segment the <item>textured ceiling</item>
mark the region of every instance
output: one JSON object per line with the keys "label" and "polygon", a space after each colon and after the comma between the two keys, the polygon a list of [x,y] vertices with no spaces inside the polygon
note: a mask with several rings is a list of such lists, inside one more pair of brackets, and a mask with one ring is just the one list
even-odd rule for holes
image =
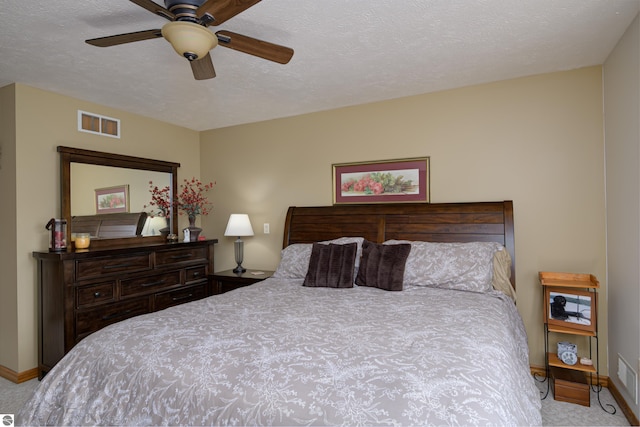
{"label": "textured ceiling", "polygon": [[104,48],[89,46],[85,39],[160,27],[167,21],[126,0],[3,0],[0,9],[0,87],[17,82],[169,122],[198,131],[383,100],[535,74],[602,64],[640,8],[640,0],[265,0],[212,30],[225,29],[293,48],[296,52],[289,64],[281,65],[218,46],[211,52],[217,75],[213,80],[194,81],[188,61],[178,56],[163,38]]}

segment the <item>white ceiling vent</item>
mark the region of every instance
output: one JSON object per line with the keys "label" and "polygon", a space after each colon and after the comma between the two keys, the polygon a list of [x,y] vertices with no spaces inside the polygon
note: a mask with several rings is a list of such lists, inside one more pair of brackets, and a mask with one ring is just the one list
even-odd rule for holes
{"label": "white ceiling vent", "polygon": [[83,111],[78,110],[78,131],[102,135],[116,138],[120,138],[120,120]]}

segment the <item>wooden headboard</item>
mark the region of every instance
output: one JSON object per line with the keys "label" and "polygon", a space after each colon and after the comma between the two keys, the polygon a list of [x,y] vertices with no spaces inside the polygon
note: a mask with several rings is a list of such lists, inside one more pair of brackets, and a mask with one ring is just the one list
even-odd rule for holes
{"label": "wooden headboard", "polygon": [[104,239],[130,237],[140,236],[143,228],[146,222],[147,216],[147,212],[139,212],[135,213],[118,213],[100,214],[84,216],[76,216],[72,217],[72,233],[89,233],[92,238]]}
{"label": "wooden headboard", "polygon": [[285,225],[283,247],[296,243],[307,243],[344,237],[363,237],[370,241],[380,243],[389,239],[440,242],[450,242],[495,241],[505,246],[512,258],[511,275],[511,282],[515,288],[515,253],[513,207],[512,201],[496,202],[449,203],[435,204],[387,204],[365,205],[340,205],[316,207],[297,207],[293,206],[288,209]]}

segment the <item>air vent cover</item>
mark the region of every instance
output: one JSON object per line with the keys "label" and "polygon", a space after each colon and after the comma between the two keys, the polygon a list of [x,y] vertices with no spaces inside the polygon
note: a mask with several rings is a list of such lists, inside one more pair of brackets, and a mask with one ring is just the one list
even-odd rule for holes
{"label": "air vent cover", "polygon": [[79,110],[78,111],[78,131],[85,132],[117,138],[120,138],[120,120],[113,118],[99,115]]}
{"label": "air vent cover", "polygon": [[626,360],[622,358],[622,356],[618,353],[618,377],[626,389],[630,394],[634,402],[638,405],[637,392],[637,383],[638,381],[637,374],[632,368]]}

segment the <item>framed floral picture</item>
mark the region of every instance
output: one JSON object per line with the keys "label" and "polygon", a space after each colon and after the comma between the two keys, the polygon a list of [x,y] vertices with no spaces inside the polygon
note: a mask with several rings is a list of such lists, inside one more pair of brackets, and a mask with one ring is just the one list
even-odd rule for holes
{"label": "framed floral picture", "polygon": [[333,204],[375,203],[430,202],[429,179],[429,157],[351,163],[333,164]]}
{"label": "framed floral picture", "polygon": [[118,186],[95,189],[96,214],[110,213],[129,212],[129,185],[120,185]]}

